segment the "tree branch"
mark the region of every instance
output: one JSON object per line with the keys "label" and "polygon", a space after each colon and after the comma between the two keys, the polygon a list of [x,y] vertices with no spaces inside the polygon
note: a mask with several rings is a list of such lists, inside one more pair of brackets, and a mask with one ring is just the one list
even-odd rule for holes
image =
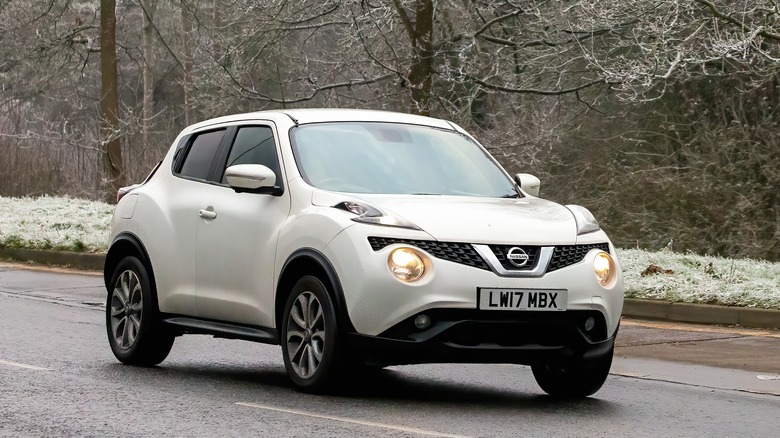
{"label": "tree branch", "polygon": [[[729,23],[740,27],[745,33],[753,30],[746,24],[729,15],[723,13],[711,2],[707,0],[693,0],[698,3],[706,6],[712,13],[714,17],[721,19]],[[780,42],[780,35],[762,30],[757,32],[757,35],[761,36],[766,39],[774,40],[776,42]]]}
{"label": "tree branch", "polygon": [[320,87],[315,87],[314,91],[309,95],[287,100],[284,98],[279,99],[246,87],[238,81],[232,73],[226,68],[220,64],[222,68],[234,84],[237,87],[243,92],[248,94],[250,98],[284,105],[302,102],[310,100],[317,96],[320,92],[341,88],[348,88],[354,86],[359,86],[366,85],[382,81],[396,76],[396,73],[389,73],[375,78],[360,80],[352,80],[330,84]]}
{"label": "tree branch", "polygon": [[483,80],[469,76],[467,77],[477,84],[486,88],[496,91],[518,94],[532,94],[548,96],[557,96],[567,94],[574,93],[592,86],[601,84],[612,85],[620,84],[616,82],[601,80],[597,80],[574,87],[566,89],[553,90],[533,89],[523,89],[503,86],[495,84],[491,84]]}

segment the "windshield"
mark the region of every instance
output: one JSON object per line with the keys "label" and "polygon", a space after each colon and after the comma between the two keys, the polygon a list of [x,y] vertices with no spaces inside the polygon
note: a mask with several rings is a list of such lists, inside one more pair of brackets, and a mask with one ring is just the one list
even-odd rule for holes
{"label": "windshield", "polygon": [[383,194],[422,194],[497,197],[517,196],[513,183],[477,144],[457,132],[422,126],[391,123],[325,123],[300,126],[291,130],[291,139],[298,167],[304,179],[312,186],[328,190],[358,193]]}

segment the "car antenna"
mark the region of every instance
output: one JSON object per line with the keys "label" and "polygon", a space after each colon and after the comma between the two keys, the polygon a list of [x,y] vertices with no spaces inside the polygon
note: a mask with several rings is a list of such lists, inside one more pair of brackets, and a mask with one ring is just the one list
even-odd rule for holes
{"label": "car antenna", "polygon": [[285,116],[286,115],[292,120],[296,127],[300,124],[299,123],[298,120],[288,113],[284,112]]}

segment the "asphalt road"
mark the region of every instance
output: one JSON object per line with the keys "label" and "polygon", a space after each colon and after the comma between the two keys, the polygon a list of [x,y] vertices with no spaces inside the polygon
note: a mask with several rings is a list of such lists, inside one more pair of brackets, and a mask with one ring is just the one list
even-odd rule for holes
{"label": "asphalt road", "polygon": [[613,373],[597,396],[582,401],[555,401],[541,393],[528,367],[503,365],[428,365],[391,368],[351,382],[341,395],[315,396],[295,392],[285,374],[279,347],[194,336],[178,338],[168,359],[158,368],[144,369],[120,365],[112,356],[105,337],[101,277],[23,270],[11,265],[0,265],[0,436],[214,436],[333,437],[470,436],[477,437],[556,436],[643,436],[774,437],[780,424],[780,361],[774,360],[780,349],[780,334],[771,332],[623,321]]}

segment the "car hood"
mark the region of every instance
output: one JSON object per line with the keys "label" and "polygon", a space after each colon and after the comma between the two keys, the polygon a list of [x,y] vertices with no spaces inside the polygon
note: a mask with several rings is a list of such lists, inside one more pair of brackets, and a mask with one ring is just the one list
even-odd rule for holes
{"label": "car hood", "polygon": [[[577,239],[575,218],[565,206],[539,198],[529,197],[514,199],[427,195],[352,195],[348,196],[354,200],[361,200],[415,224],[437,240],[489,244],[511,243],[535,245],[550,244],[575,244]],[[325,204],[333,205],[340,201],[328,197],[316,197]],[[341,201],[351,200],[345,198]]]}

